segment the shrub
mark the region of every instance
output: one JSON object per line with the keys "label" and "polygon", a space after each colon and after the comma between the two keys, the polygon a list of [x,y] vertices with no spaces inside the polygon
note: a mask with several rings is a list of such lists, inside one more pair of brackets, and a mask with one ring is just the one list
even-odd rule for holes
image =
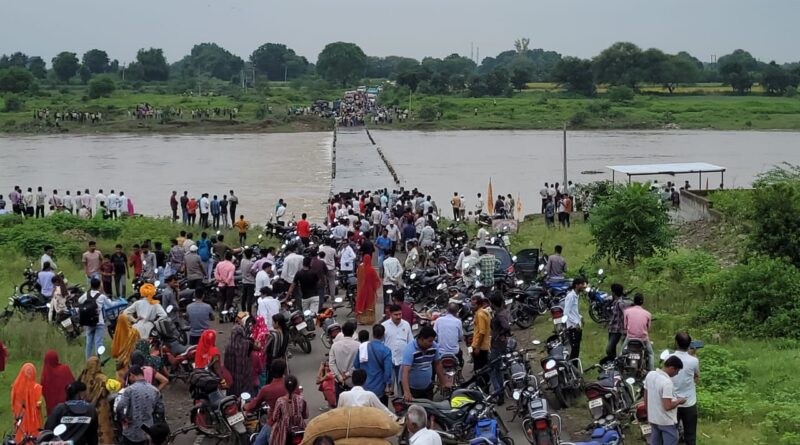
{"label": "shrub", "polygon": [[435,120],[438,110],[434,105],[424,104],[420,109],[418,114],[421,120],[429,122]]}
{"label": "shrub", "polygon": [[762,256],[753,256],[745,263],[737,265],[718,274],[713,284],[713,298],[699,312],[700,319],[717,323],[738,333],[762,337],[783,337],[800,338],[800,271],[787,260]]}
{"label": "shrub", "polygon": [[608,90],[607,94],[610,101],[615,102],[625,102],[632,101],[635,96],[634,90],[627,86],[610,86]]}
{"label": "shrub", "polygon": [[90,98],[94,99],[102,97],[110,97],[113,92],[115,91],[116,87],[114,80],[107,76],[98,76],[89,82],[88,94]]}
{"label": "shrub", "polygon": [[756,187],[753,192],[750,219],[752,226],[751,243],[756,250],[768,255],[787,258],[798,267],[800,264],[800,181],[787,181]]}
{"label": "shrub", "polygon": [[570,117],[569,122],[571,126],[579,127],[583,125],[587,122],[588,118],[588,114],[583,111],[579,111],[574,114]]}
{"label": "shrub", "polygon": [[783,445],[800,445],[800,407],[795,403],[783,403],[773,406],[774,410],[770,412],[765,416],[765,420],[760,424],[760,429],[765,443]]}
{"label": "shrub", "polygon": [[24,108],[24,101],[19,95],[13,94],[9,94],[4,97],[4,107],[3,111],[8,112],[13,112],[22,111]]}

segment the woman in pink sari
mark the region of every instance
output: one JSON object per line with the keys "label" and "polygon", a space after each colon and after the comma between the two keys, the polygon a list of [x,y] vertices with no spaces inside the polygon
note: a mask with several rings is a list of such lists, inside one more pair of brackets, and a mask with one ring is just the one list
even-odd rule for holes
{"label": "woman in pink sari", "polygon": [[251,331],[251,337],[254,342],[254,347],[251,353],[251,360],[253,368],[254,382],[254,386],[259,389],[266,383],[266,358],[265,347],[269,332],[268,328],[263,317],[259,315]]}

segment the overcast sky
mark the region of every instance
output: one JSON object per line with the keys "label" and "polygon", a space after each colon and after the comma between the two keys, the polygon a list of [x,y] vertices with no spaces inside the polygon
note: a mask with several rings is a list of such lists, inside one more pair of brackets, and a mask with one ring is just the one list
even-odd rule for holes
{"label": "overcast sky", "polygon": [[2,0],[2,25],[0,29],[0,53],[22,51],[29,55],[41,55],[47,62],[63,49],[81,54],[92,47],[106,50],[111,58],[126,63],[134,59],[137,49],[144,47],[162,47],[170,63],[186,55],[195,43],[215,42],[246,59],[262,42],[282,42],[313,62],[325,44],[337,40],[357,43],[370,56],[400,55],[418,58],[426,56],[442,57],[454,52],[470,56],[470,42],[480,49],[481,59],[511,48],[516,37],[530,37],[532,48],[542,48],[589,58],[616,41],[631,41],[643,48],[656,47],[668,52],[687,51],[704,61],[742,47],[762,61],[800,61],[798,16],[800,12],[800,0],[547,0],[291,0],[280,2],[269,0],[48,0],[42,1]]}

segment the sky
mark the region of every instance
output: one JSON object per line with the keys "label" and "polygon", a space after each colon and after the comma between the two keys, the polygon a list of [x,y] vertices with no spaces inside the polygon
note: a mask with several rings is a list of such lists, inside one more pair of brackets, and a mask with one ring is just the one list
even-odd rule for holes
{"label": "sky", "polygon": [[469,57],[471,42],[482,59],[512,48],[515,38],[530,37],[530,48],[542,48],[588,59],[616,41],[631,41],[643,48],[656,47],[671,53],[686,50],[704,62],[743,47],[761,61],[791,62],[800,60],[796,43],[800,38],[800,28],[794,23],[800,12],[799,0],[548,0],[392,0],[291,0],[280,2],[269,0],[46,0],[40,1],[2,0],[2,25],[0,29],[0,53],[22,52],[43,57],[49,64],[52,57],[65,50],[79,54],[96,47],[107,51],[110,57],[126,64],[134,59],[138,48],[162,47],[170,64],[188,54],[194,43],[213,42],[246,59],[254,49],[266,42],[284,43],[314,63],[325,44],[336,41],[355,42],[370,56],[442,57],[456,52]]}

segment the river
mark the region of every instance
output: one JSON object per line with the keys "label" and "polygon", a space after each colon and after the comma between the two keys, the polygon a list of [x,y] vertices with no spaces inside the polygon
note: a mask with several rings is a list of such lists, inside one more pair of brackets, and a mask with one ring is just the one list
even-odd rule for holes
{"label": "river", "polygon": [[[1,169],[0,194],[7,195],[14,185],[42,187],[48,192],[89,188],[94,196],[98,188],[122,190],[135,201],[136,212],[153,215],[167,215],[170,190],[223,195],[233,188],[240,199],[240,209],[251,221],[262,223],[280,196],[289,202],[288,211],[296,216],[305,211],[315,218],[322,217],[322,203],[331,191],[331,133],[289,133],[285,134],[200,135],[37,136],[0,137]],[[431,193],[441,208],[447,208],[454,191],[465,195],[471,208],[476,192],[485,193],[490,176],[496,193],[520,195],[526,214],[538,210],[538,190],[544,182],[562,181],[562,133],[557,131],[460,131],[442,132],[384,131],[372,130],[373,137],[396,170],[403,185]],[[799,132],[625,131],[585,132],[568,133],[568,179],[580,183],[612,178],[606,165],[688,162],[706,162],[726,167],[725,187],[748,187],[756,175],[781,161],[800,163]],[[348,130],[349,135],[340,135],[336,158],[339,174],[334,182],[337,188],[395,187],[393,181],[363,131]],[[694,188],[699,187],[697,174],[674,178],[681,184],[688,179]],[[708,175],[710,188],[719,186],[719,174]],[[601,174],[583,174],[589,170]]]}

